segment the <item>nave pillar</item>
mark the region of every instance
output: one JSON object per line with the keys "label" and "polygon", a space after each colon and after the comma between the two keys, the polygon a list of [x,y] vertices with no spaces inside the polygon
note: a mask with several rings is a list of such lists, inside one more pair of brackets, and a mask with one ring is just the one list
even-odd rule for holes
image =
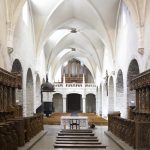
{"label": "nave pillar", "polygon": [[66,113],[66,96],[67,95],[63,96],[63,113]]}
{"label": "nave pillar", "polygon": [[85,112],[86,114],[86,98],[82,96],[83,104],[83,110],[82,108],[84,114]]}
{"label": "nave pillar", "polygon": [[99,115],[100,115],[100,88],[97,87],[96,98],[96,114]]}

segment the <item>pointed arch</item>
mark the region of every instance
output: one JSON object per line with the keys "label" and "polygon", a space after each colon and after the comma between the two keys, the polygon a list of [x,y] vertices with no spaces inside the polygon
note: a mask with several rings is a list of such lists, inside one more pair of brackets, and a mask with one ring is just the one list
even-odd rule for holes
{"label": "pointed arch", "polygon": [[109,92],[108,97],[108,113],[111,112],[115,111],[114,110],[114,83],[112,75],[109,79],[109,85],[108,89],[109,87],[108,92]]}
{"label": "pointed arch", "polygon": [[29,68],[27,72],[26,83],[26,112],[27,116],[32,116],[34,111],[34,101],[33,86],[33,77],[31,69]]}

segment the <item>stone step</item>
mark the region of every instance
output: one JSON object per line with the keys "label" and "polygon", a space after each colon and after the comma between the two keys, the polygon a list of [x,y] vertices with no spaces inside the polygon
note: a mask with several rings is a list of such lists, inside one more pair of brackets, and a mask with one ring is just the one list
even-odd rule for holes
{"label": "stone step", "polygon": [[82,139],[80,138],[85,139],[97,139],[97,137],[93,136],[81,136],[83,137],[79,136],[58,136],[55,138],[64,138],[77,139],[79,138]]}
{"label": "stone step", "polygon": [[91,141],[56,141],[55,144],[101,144],[101,142]]}
{"label": "stone step", "polygon": [[59,136],[94,136],[94,133],[58,133]]}
{"label": "stone step", "polygon": [[106,146],[98,144],[91,144],[93,145],[87,144],[54,144],[54,148],[106,148]]}
{"label": "stone step", "polygon": [[86,139],[80,138],[76,139],[64,138],[57,138],[56,141],[84,141],[93,142],[91,141],[95,142],[93,141],[97,142],[96,141],[98,142],[98,139]]}
{"label": "stone step", "polygon": [[91,149],[85,148],[54,148],[54,150],[106,150],[106,148],[89,148]]}
{"label": "stone step", "polygon": [[75,133],[73,132],[78,133],[92,133],[92,130],[88,129],[82,129],[80,130],[76,129],[78,130],[71,129],[73,130],[66,129],[64,129],[59,132],[61,132],[65,133],[63,132],[68,133],[68,132],[71,133]]}

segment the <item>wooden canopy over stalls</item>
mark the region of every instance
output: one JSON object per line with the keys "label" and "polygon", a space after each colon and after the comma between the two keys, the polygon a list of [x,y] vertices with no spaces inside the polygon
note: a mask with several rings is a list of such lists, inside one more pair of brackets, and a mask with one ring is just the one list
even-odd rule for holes
{"label": "wooden canopy over stalls", "polygon": [[22,88],[22,82],[21,75],[20,75],[16,73],[11,73],[1,68],[0,69],[0,143],[2,150],[14,150],[18,149],[19,146],[22,146],[27,142],[31,140],[31,138],[38,134],[42,129],[43,131],[43,115],[41,114],[36,114],[33,116],[27,117],[23,117],[22,114],[22,107],[16,104],[16,88]]}
{"label": "wooden canopy over stalls", "polygon": [[150,114],[150,70],[148,70],[142,73],[132,80],[130,85],[131,89],[132,90],[136,90],[136,107],[135,112],[140,113],[146,113]]}
{"label": "wooden canopy over stalls", "polygon": [[150,70],[148,70],[144,72],[135,77],[131,82],[130,87],[131,90],[136,90],[136,105],[134,109],[131,109],[130,114],[130,118],[127,119],[123,118],[120,117],[120,113],[113,113],[108,115],[108,130],[130,145],[138,150],[146,150],[150,149]]}
{"label": "wooden canopy over stalls", "polygon": [[1,68],[0,69],[0,112],[6,112],[15,111],[16,103],[16,99],[15,94],[16,96],[15,89],[18,88],[22,88],[22,80],[20,75],[15,73],[11,73]]}

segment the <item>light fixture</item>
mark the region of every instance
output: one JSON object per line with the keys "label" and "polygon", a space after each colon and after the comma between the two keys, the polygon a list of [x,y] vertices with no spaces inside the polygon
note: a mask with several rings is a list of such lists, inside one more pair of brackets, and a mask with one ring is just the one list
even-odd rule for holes
{"label": "light fixture", "polygon": [[75,28],[71,28],[71,33],[76,33],[77,31],[77,29]]}
{"label": "light fixture", "polygon": [[74,48],[70,48],[73,50],[71,51],[76,51],[76,49]]}

